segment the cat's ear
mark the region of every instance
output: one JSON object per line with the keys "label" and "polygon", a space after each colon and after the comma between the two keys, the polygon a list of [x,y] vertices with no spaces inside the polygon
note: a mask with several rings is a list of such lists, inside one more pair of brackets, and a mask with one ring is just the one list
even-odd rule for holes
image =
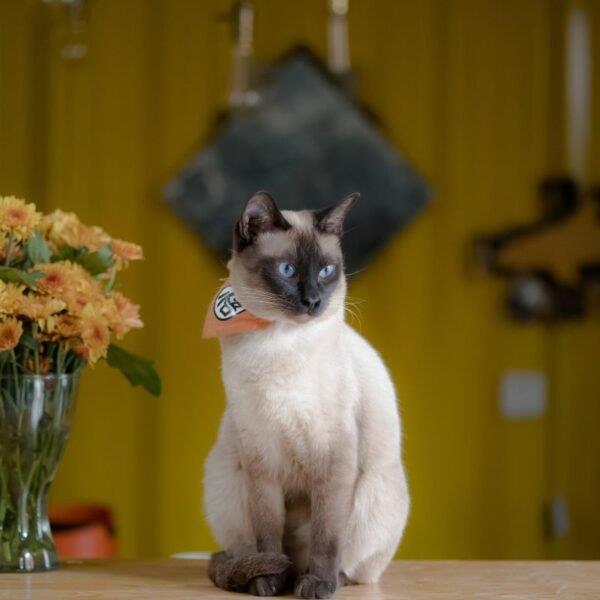
{"label": "cat's ear", "polygon": [[286,220],[277,206],[272,196],[264,191],[258,191],[247,202],[242,213],[236,225],[234,235],[234,249],[239,252],[251,244],[260,233],[277,229],[285,230],[290,228],[290,224]]}
{"label": "cat's ear", "polygon": [[351,207],[360,196],[360,193],[353,193],[345,198],[338,204],[320,211],[316,212],[316,225],[318,229],[324,233],[328,233],[340,236],[343,234],[343,224],[347,214]]}

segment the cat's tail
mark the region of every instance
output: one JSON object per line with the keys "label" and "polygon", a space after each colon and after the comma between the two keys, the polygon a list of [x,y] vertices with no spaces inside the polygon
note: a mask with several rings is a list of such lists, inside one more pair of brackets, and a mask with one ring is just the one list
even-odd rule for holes
{"label": "cat's tail", "polygon": [[257,553],[251,553],[235,556],[225,551],[211,554],[208,570],[208,576],[217,587],[229,591],[241,592],[246,591],[250,582],[257,577],[271,575],[285,577],[291,566],[291,561],[283,554],[271,552]]}

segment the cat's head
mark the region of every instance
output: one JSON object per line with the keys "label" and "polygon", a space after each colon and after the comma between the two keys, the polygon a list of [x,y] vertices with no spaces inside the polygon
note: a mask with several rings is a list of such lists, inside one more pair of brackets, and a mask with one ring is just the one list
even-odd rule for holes
{"label": "cat's head", "polygon": [[268,193],[260,191],[253,195],[248,201],[234,229],[233,253],[229,264],[230,280],[241,303],[254,314],[272,321],[278,320],[300,322],[326,317],[341,310],[345,295],[346,286],[341,245],[344,217],[360,194],[352,194],[336,205],[319,211],[280,211],[272,197]]}

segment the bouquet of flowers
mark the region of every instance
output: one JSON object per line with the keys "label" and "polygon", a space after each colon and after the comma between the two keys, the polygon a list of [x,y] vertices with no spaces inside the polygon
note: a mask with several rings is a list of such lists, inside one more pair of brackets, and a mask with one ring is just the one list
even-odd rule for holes
{"label": "bouquet of flowers", "polygon": [[132,354],[110,340],[122,338],[129,330],[143,327],[138,306],[116,289],[116,275],[133,261],[144,258],[141,246],[113,238],[100,228],[85,226],[74,214],[56,211],[48,215],[41,215],[34,206],[14,197],[0,197],[0,571],[28,571],[53,569],[58,562],[46,511],[48,491],[67,441],[80,371],[86,365],[105,358],[109,365],[120,369],[133,385],[141,385],[155,395],[160,395],[161,383],[152,361]]}
{"label": "bouquet of flowers", "polygon": [[129,330],[143,327],[138,306],[117,290],[115,285],[117,274],[133,261],[144,259],[141,246],[111,237],[99,227],[83,225],[75,214],[58,210],[45,216],[38,212],[35,205],[13,197],[0,197],[0,375],[18,376],[22,374],[72,374],[87,364],[94,365],[99,359],[106,359],[109,365],[120,369],[133,385],[141,385],[155,395],[160,395],[161,383],[152,361],[135,355],[110,341],[114,338],[120,340]]}

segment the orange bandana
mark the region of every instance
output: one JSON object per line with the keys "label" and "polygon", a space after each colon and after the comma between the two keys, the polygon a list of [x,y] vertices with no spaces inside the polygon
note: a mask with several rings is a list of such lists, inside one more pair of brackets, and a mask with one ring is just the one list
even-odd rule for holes
{"label": "orange bandana", "polygon": [[203,327],[202,338],[222,337],[267,328],[272,322],[256,316],[244,308],[236,298],[233,289],[226,280],[209,306]]}

